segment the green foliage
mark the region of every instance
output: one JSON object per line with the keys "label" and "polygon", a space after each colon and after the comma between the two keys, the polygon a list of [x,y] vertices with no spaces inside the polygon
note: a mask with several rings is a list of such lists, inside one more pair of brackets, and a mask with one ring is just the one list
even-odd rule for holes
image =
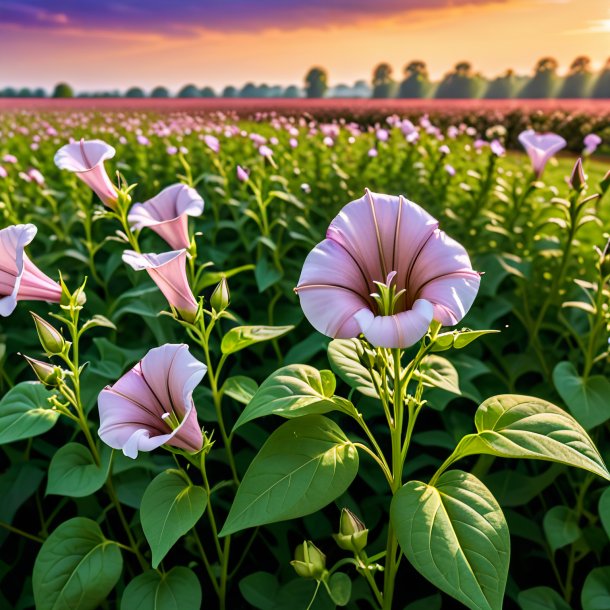
{"label": "green foliage", "polygon": [[291,326],[272,327],[270,326],[241,326],[233,328],[225,334],[222,340],[221,347],[222,352],[227,355],[232,354],[248,347],[256,343],[277,339],[291,331],[295,327]]}

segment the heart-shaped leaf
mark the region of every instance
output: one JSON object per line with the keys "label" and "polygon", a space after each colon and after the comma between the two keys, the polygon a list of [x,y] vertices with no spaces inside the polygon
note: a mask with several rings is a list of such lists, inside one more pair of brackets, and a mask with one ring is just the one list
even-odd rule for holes
{"label": "heart-shaped leaf", "polygon": [[[374,359],[375,355],[373,351],[367,350],[359,339],[336,339],[331,341],[328,347],[328,357],[331,367],[336,374],[351,387],[355,389],[364,395],[374,398],[379,398],[373,382],[373,375],[379,377],[378,373],[369,371],[361,362],[361,358],[365,357]],[[378,379],[378,385],[382,380]]]}
{"label": "heart-shaped leaf", "polygon": [[223,354],[231,354],[246,348],[256,343],[276,339],[286,334],[292,330],[295,326],[241,326],[230,329],[224,336],[221,343],[221,350]]}

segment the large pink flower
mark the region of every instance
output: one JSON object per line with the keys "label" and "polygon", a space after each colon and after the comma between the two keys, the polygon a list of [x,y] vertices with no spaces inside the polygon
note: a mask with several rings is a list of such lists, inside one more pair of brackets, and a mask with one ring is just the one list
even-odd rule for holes
{"label": "large pink flower", "polygon": [[188,248],[190,244],[188,229],[188,216],[199,216],[203,213],[204,202],[196,190],[183,184],[175,184],[166,188],[153,198],[143,203],[137,203],[132,206],[128,216],[128,220],[133,230],[138,230],[144,227],[149,227],[164,239],[174,249]]}
{"label": "large pink flower", "polygon": [[72,143],[64,146],[57,151],[54,160],[57,167],[76,173],[77,177],[90,187],[107,206],[114,209],[117,199],[117,190],[109,178],[104,165],[104,161],[113,157],[116,151],[112,146],[100,140],[82,140],[77,143]]}
{"label": "large pink flower", "polygon": [[45,274],[33,263],[29,259],[23,250],[34,238],[37,232],[37,227],[31,224],[13,225],[0,230],[0,316],[8,316],[13,312],[19,300],[39,300],[59,303],[62,293],[60,285]]}
{"label": "large pink flower", "polygon": [[122,258],[125,263],[129,265],[135,270],[146,270],[169,302],[181,315],[185,320],[194,321],[198,306],[190,288],[186,274],[186,249],[157,254],[152,253],[142,254],[129,250],[124,251]]}
{"label": "large pink flower", "polygon": [[557,152],[565,147],[567,143],[563,137],[553,133],[536,133],[534,130],[530,129],[519,134],[518,138],[530,158],[534,172],[538,179],[540,177],[547,163]]}
{"label": "large pink flower", "polygon": [[165,444],[184,449],[190,452],[197,452],[202,448],[203,438],[192,396],[193,391],[206,373],[206,366],[193,357],[185,344],[167,344],[150,350],[138,364],[124,375],[112,386],[107,386],[98,397],[100,420],[99,436],[106,444],[115,449],[121,449],[127,457],[136,458],[139,451],[150,451]]}
{"label": "large pink flower", "polygon": [[[335,338],[352,338],[362,333],[375,346],[391,348],[407,348],[423,337],[433,319],[444,325],[456,325],[471,307],[479,287],[480,275],[472,269],[468,255],[463,247],[438,229],[438,222],[418,205],[401,197],[371,193],[367,190],[365,196],[346,205],[330,225],[325,239],[312,250],[305,261],[296,290],[306,317],[318,331]],[[371,295],[385,291],[398,297],[390,315],[380,309],[379,299]]]}

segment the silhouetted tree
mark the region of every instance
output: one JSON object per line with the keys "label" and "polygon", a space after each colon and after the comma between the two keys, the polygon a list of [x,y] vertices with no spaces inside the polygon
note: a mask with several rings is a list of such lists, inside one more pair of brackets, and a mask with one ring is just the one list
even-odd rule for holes
{"label": "silhouetted tree", "polygon": [[169,92],[167,88],[163,86],[157,86],[152,90],[151,94],[151,98],[169,98],[170,96]]}
{"label": "silhouetted tree", "polygon": [[199,90],[196,86],[192,84],[185,85],[179,92],[178,95],[179,98],[196,98],[200,96]]}
{"label": "silhouetted tree", "polygon": [[320,67],[312,67],[305,77],[305,82],[306,98],[319,98],[324,97],[328,87],[328,75],[325,69]]}
{"label": "silhouetted tree", "polygon": [[55,98],[70,98],[74,97],[74,92],[71,86],[65,83],[60,83],[55,86],[52,97]]}
{"label": "silhouetted tree", "polygon": [[259,97],[258,88],[254,83],[249,82],[244,85],[241,90],[239,96],[242,98],[255,98]]}
{"label": "silhouetted tree", "polygon": [[436,98],[449,99],[460,99],[477,98],[482,87],[482,78],[477,74],[473,74],[472,67],[469,62],[463,61],[456,64],[453,71],[447,73],[442,82],[440,83],[435,95]]}
{"label": "silhouetted tree", "polygon": [[535,99],[550,98],[554,96],[557,84],[557,77],[556,73],[558,65],[557,61],[551,57],[544,57],[537,62],[534,75],[527,83],[519,93],[518,97],[522,99]]}
{"label": "silhouetted tree", "polygon": [[371,97],[372,91],[370,86],[368,82],[362,79],[355,81],[352,89],[354,97],[365,98]]}
{"label": "silhouetted tree", "polygon": [[215,98],[216,94],[212,87],[207,86],[203,88],[202,88],[200,92],[200,97],[205,98]]}
{"label": "silhouetted tree", "polygon": [[131,87],[126,91],[125,96],[127,98],[142,98],[146,97],[145,93],[142,88],[138,87]]}
{"label": "silhouetted tree", "polygon": [[407,99],[412,98],[423,98],[428,95],[430,88],[429,78],[426,63],[419,60],[415,60],[406,65],[404,69],[404,79],[400,85],[398,97]]}
{"label": "silhouetted tree", "polygon": [[609,58],[600,73],[594,85],[591,97],[598,99],[610,99],[610,58]]}
{"label": "silhouetted tree", "polygon": [[233,86],[229,85],[224,88],[222,92],[221,97],[226,98],[234,98],[238,97],[238,94],[237,89]]}
{"label": "silhouetted tree", "polygon": [[514,97],[516,89],[516,79],[513,70],[509,69],[502,75],[489,82],[483,98],[490,99],[506,99]]}
{"label": "silhouetted tree", "polygon": [[283,97],[288,98],[297,98],[301,95],[300,94],[298,87],[294,85],[287,86],[283,93]]}
{"label": "silhouetted tree", "polygon": [[590,67],[592,62],[588,56],[578,56],[572,63],[568,73],[565,78],[558,97],[566,99],[587,97],[590,88],[592,76]]}
{"label": "silhouetted tree", "polygon": [[36,88],[33,92],[33,97],[38,98],[45,98],[46,96],[46,91],[42,88]]}
{"label": "silhouetted tree", "polygon": [[372,95],[373,98],[380,99],[394,97],[396,84],[392,77],[393,68],[389,64],[384,62],[376,66],[373,72],[372,83],[373,90]]}

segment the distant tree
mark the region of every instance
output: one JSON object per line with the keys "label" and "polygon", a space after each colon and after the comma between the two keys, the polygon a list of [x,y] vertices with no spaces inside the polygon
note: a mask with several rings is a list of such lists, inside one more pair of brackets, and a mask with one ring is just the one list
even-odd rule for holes
{"label": "distant tree", "polygon": [[430,89],[430,83],[426,63],[419,60],[415,60],[406,65],[404,69],[404,79],[400,85],[398,96],[400,98],[422,98],[427,97]]}
{"label": "distant tree", "polygon": [[205,98],[215,98],[216,96],[215,90],[208,86],[201,88],[200,95],[200,97]]}
{"label": "distant tree", "polygon": [[259,97],[258,91],[258,87],[253,83],[249,82],[244,85],[240,91],[239,96],[242,98],[254,98]]}
{"label": "distant tree", "polygon": [[52,95],[53,98],[70,98],[74,97],[74,92],[71,86],[65,83],[60,83],[56,85]]}
{"label": "distant tree", "polygon": [[522,99],[537,99],[550,98],[554,96],[557,85],[557,77],[556,73],[558,66],[558,61],[551,57],[544,57],[539,60],[535,67],[535,72],[532,78],[530,79],[519,93],[518,97]]}
{"label": "distant tree", "polygon": [[199,90],[196,86],[192,84],[188,84],[183,87],[178,93],[178,98],[196,98],[200,96]]}
{"label": "distant tree", "polygon": [[42,88],[35,88],[33,92],[33,97],[38,98],[45,98],[46,96],[46,91]]}
{"label": "distant tree", "polygon": [[283,96],[283,91],[284,91],[282,87],[278,85],[274,85],[269,88],[269,97],[275,98],[279,98]]}
{"label": "distant tree", "polygon": [[163,86],[156,86],[152,91],[150,95],[151,98],[169,98],[170,94],[167,88]]}
{"label": "distant tree", "polygon": [[24,98],[28,98],[32,97],[32,91],[28,88],[21,88],[17,93],[17,97]]}
{"label": "distant tree", "polygon": [[447,99],[466,99],[478,97],[481,88],[482,80],[480,76],[473,73],[471,63],[464,61],[456,63],[453,71],[447,73],[439,85],[435,95],[436,98]]}
{"label": "distant tree", "polygon": [[283,97],[288,98],[296,98],[300,97],[300,93],[298,87],[294,85],[287,86],[283,93]]}
{"label": "distant tree", "polygon": [[307,98],[320,98],[324,96],[328,88],[328,75],[326,69],[319,67],[312,67],[305,77],[305,89]]}
{"label": "distant tree", "polygon": [[238,97],[238,93],[237,89],[233,86],[229,85],[224,88],[222,92],[221,97],[226,98],[234,98]]}
{"label": "distant tree", "polygon": [[146,95],[142,88],[138,87],[131,87],[126,91],[125,96],[127,98],[142,98],[146,97]]}
{"label": "distant tree", "polygon": [[366,98],[371,97],[372,91],[370,85],[365,80],[361,79],[355,82],[352,88],[352,90],[354,97],[362,98]]}
{"label": "distant tree", "polygon": [[516,79],[513,70],[509,69],[502,75],[489,82],[484,95],[484,98],[489,99],[508,99],[514,97],[516,89]]}
{"label": "distant tree", "polygon": [[393,68],[387,63],[381,63],[375,67],[373,72],[372,83],[373,90],[372,95],[373,98],[380,99],[394,97],[396,84],[392,77]]}
{"label": "distant tree", "polygon": [[585,56],[579,56],[573,61],[561,87],[558,97],[564,99],[583,98],[588,96],[592,78],[591,67],[591,61],[589,57]]}
{"label": "distant tree", "polygon": [[604,67],[600,72],[594,86],[591,97],[598,99],[610,99],[610,57]]}
{"label": "distant tree", "polygon": [[266,98],[270,97],[270,93],[271,89],[269,85],[265,83],[263,83],[257,87],[257,97],[262,98]]}
{"label": "distant tree", "polygon": [[353,98],[353,90],[349,85],[342,83],[339,84],[335,85],[332,89],[331,93],[331,97],[338,98]]}

